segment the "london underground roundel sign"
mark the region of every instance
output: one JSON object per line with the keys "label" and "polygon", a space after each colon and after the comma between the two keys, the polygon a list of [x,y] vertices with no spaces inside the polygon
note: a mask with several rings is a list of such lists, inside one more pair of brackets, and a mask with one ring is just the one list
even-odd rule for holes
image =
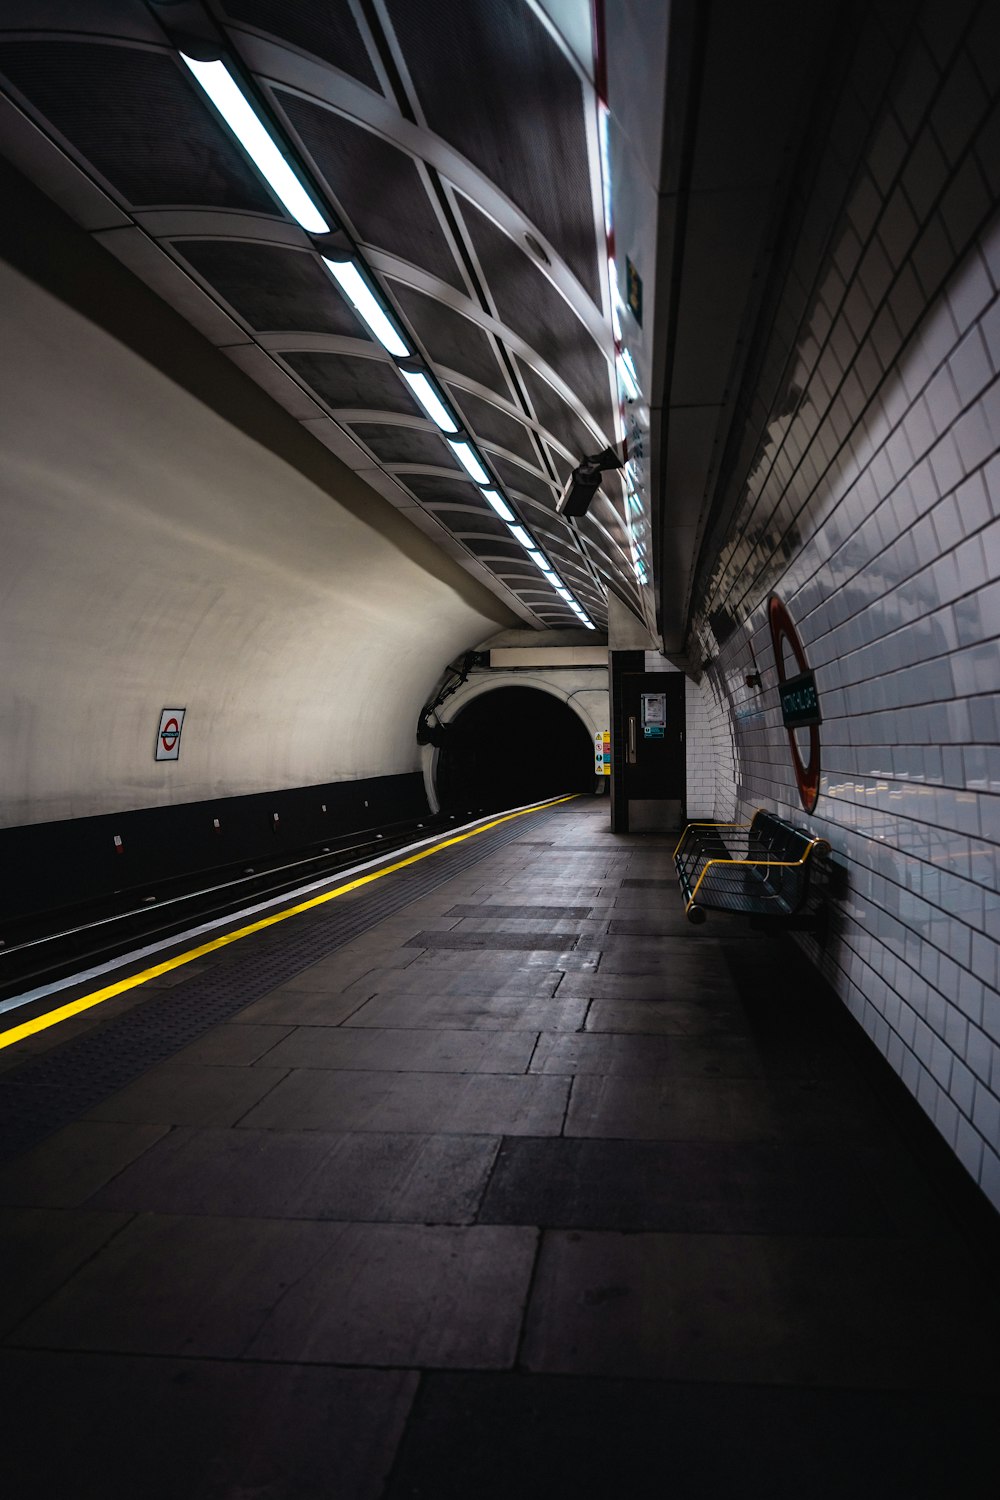
{"label": "london underground roundel sign", "polygon": [[[776,594],[768,600],[768,617],[777,671],[779,696],[801,803],[807,813],[813,812],[818,801],[820,778],[820,708],[815,682],[795,627],[784,604]],[[808,732],[808,760],[804,762],[796,736],[797,731]],[[798,668],[798,672],[790,676],[786,668],[785,642],[789,648]]]}

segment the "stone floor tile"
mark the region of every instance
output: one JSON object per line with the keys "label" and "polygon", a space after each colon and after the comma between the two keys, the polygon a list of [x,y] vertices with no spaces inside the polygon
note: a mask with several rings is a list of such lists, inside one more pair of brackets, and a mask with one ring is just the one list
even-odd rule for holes
{"label": "stone floor tile", "polygon": [[133,1083],[109,1097],[86,1114],[85,1119],[173,1125],[231,1125],[239,1119],[283,1078],[288,1070],[261,1065],[254,1067],[219,1067],[168,1062],[150,1069]]}
{"label": "stone floor tile", "polygon": [[985,1392],[996,1388],[997,1360],[992,1338],[976,1314],[985,1292],[982,1278],[954,1281],[964,1258],[951,1242],[836,1238],[559,1232],[545,1233],[526,1326],[523,1361],[528,1370],[776,1385],[911,1388]]}
{"label": "stone floor tile", "polygon": [[528,1228],[463,1228],[414,1225],[344,1225],[327,1255],[274,1306],[246,1350],[248,1358],[388,1366],[503,1368],[513,1365],[536,1250],[537,1232]]}
{"label": "stone floor tile", "polygon": [[305,1273],[329,1252],[341,1226],[318,1222],[140,1215],[130,1223],[16,1330],[20,1346],[237,1358],[257,1332],[269,1311]]}
{"label": "stone floor tile", "polygon": [[[37,1497],[100,1495],[103,1500],[229,1500],[266,1496],[268,1500],[328,1500],[332,1493],[354,1500],[379,1500],[417,1385],[417,1373],[244,1363],[17,1350],[0,1352],[0,1383],[5,1391],[4,1477],[10,1493],[31,1500]],[[58,1413],[58,1441],[40,1442],[40,1413]]]}
{"label": "stone floor tile", "polygon": [[467,1223],[474,1219],[500,1141],[483,1135],[432,1136],[405,1134],[177,1128],[131,1169],[125,1171],[94,1199],[98,1207],[148,1213],[408,1222]]}
{"label": "stone floor tile", "polygon": [[504,904],[499,902],[473,904],[458,904],[450,908],[448,915],[464,919],[474,918],[499,920],[518,919],[537,922],[566,921],[582,921],[592,916],[593,908],[591,904],[574,905],[530,904]]}
{"label": "stone floor tile", "polygon": [[254,1128],[399,1131],[420,1133],[549,1135],[560,1131],[569,1087],[568,1079],[484,1074],[349,1072],[337,1073],[306,1069],[292,1071],[241,1123]]}
{"label": "stone floor tile", "polygon": [[564,1134],[595,1138],[699,1140],[755,1140],[780,1138],[782,1123],[768,1088],[755,1080],[727,1080],[723,1091],[716,1082],[697,1078],[685,1079],[679,1088],[675,1080],[580,1075],[574,1081]]}
{"label": "stone floor tile", "polygon": [[343,997],[354,1005],[375,995],[405,994],[414,996],[425,995],[429,998],[503,995],[543,999],[553,996],[565,977],[561,969],[515,966],[509,962],[499,968],[478,963],[471,964],[467,961],[458,966],[434,964],[411,965],[406,971],[373,970],[354,983]]}
{"label": "stone floor tile", "polygon": [[440,949],[419,952],[413,963],[407,967],[406,974],[414,976],[425,973],[446,977],[457,973],[465,977],[472,975],[488,981],[494,988],[500,980],[509,989],[508,980],[513,976],[539,969],[581,975],[594,973],[602,956],[600,950],[591,947],[592,939],[588,939],[586,948],[529,949],[506,952],[499,949],[462,950],[451,951]]}
{"label": "stone floor tile", "polygon": [[66,1280],[128,1223],[128,1216],[118,1213],[76,1209],[8,1208],[0,1211],[0,1337],[8,1336],[36,1306],[59,1289]]}
{"label": "stone floor tile", "polygon": [[589,999],[612,1001],[673,1001],[700,1004],[707,1010],[716,1008],[721,1004],[735,1005],[739,1003],[739,989],[728,974],[717,971],[710,976],[687,969],[655,967],[651,971],[632,974],[604,968],[603,962],[596,973],[566,973],[559,987],[559,994],[581,996]]}
{"label": "stone floor tile", "polygon": [[[288,1028],[300,1025],[319,1026],[338,1026],[354,1013],[365,997],[367,985],[365,976],[355,980],[343,991],[297,990],[291,985],[278,988],[234,1016],[232,1025],[248,1025],[255,1029],[262,1025]],[[380,971],[372,969],[371,973],[390,973],[394,971]]]}
{"label": "stone floor tile", "polygon": [[533,998],[526,995],[411,994],[391,991],[385,994],[376,994],[356,1011],[345,1024],[351,1027],[472,1029],[486,1029],[515,1032],[574,1031],[582,1026],[588,1005],[584,999]]}
{"label": "stone floor tile", "polygon": [[[690,1036],[732,1035],[751,1036],[751,1029],[744,1014],[734,1006],[713,1006],[705,1003],[704,999],[689,1001],[658,997],[627,999],[595,998],[589,1005],[586,1022],[587,1032],[627,1035],[636,1034]],[[560,985],[559,998],[564,998]]]}
{"label": "stone floor tile", "polygon": [[992,1500],[996,1418],[989,1399],[905,1391],[810,1390],[725,1384],[680,1385],[665,1381],[498,1373],[431,1372],[423,1378],[385,1500],[511,1500],[552,1500],[569,1495],[584,1500],[668,1500],[806,1500],[939,1500],[945,1495]]}
{"label": "stone floor tile", "polygon": [[100,1188],[156,1143],[170,1128],[164,1124],[125,1124],[92,1120],[78,1120],[58,1131],[33,1150],[12,1160],[0,1169],[0,1204],[66,1208],[82,1205]]}
{"label": "stone floor tile", "polygon": [[249,1066],[265,1057],[293,1029],[288,1025],[247,1023],[241,1019],[241,1024],[223,1023],[206,1032],[196,1041],[176,1054],[172,1060],[175,1063],[203,1064],[226,1066]]}
{"label": "stone floor tile", "polygon": [[948,1235],[954,1232],[941,1221],[938,1204],[905,1152],[855,1145],[846,1153],[839,1143],[806,1145],[771,1141],[660,1141],[510,1138],[503,1142],[477,1221],[485,1223],[527,1223],[556,1228],[732,1234],[883,1235]]}
{"label": "stone floor tile", "polygon": [[526,1072],[536,1041],[534,1033],[487,1030],[367,1029],[355,1026],[351,1028],[298,1027],[268,1055],[268,1063],[279,1067],[389,1071],[515,1074]]}

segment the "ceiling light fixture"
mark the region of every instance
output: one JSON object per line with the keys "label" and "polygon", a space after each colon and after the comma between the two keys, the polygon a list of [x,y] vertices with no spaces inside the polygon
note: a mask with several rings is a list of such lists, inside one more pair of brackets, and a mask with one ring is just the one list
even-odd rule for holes
{"label": "ceiling light fixture", "polygon": [[374,338],[392,355],[398,358],[408,358],[412,353],[353,260],[338,261],[322,256],[324,263],[337,282],[344,294],[366,325]]}
{"label": "ceiling light fixture", "polygon": [[454,433],[460,431],[460,426],[443,402],[428,376],[422,372],[418,372],[401,369],[400,372],[428,416],[443,433]]}
{"label": "ceiling light fixture", "polygon": [[292,217],[307,231],[314,234],[328,234],[330,227],[290,164],[279,145],[222,60],[200,61],[181,52],[180,56],[198,84],[222,116],[251,160]]}
{"label": "ceiling light fixture", "polygon": [[622,350],[618,360],[619,378],[625,390],[627,398],[632,401],[639,400],[641,393],[635,368],[631,356],[627,350]]}
{"label": "ceiling light fixture", "polygon": [[530,535],[523,526],[517,525],[511,525],[509,528],[512,534],[515,538],[525,549],[530,550],[534,549],[535,545],[533,540]]}
{"label": "ceiling light fixture", "polygon": [[493,510],[504,522],[512,523],[516,520],[514,514],[502,496],[494,489],[483,489],[482,493],[487,502]]}
{"label": "ceiling light fixture", "polygon": [[469,442],[463,441],[458,442],[449,440],[449,445],[462,465],[473,480],[481,486],[488,486],[491,481],[477,454]]}

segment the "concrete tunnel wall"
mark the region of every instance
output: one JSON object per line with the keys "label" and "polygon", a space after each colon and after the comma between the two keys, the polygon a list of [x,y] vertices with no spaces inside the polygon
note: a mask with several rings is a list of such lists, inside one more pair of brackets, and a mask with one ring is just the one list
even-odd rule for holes
{"label": "concrete tunnel wall", "polygon": [[[720,819],[766,807],[828,839],[848,881],[825,944],[808,944],[819,966],[994,1205],[1000,1207],[1000,611],[1000,224],[995,208],[1000,189],[1000,51],[985,36],[946,28],[933,47],[914,31],[896,64],[886,59],[882,102],[866,80],[873,118],[852,171],[842,170],[858,120],[844,109],[816,174],[827,185],[843,172],[840,209],[824,224],[815,199],[806,216],[763,355],[758,408],[734,519],[699,600],[698,639],[706,693],[728,715],[733,738],[716,730],[716,814]],[[776,671],[765,606],[772,589],[787,605],[815,675],[822,708],[820,797],[811,817],[802,808],[775,691]],[[809,236],[826,250],[810,261]],[[759,669],[760,689],[744,680]]]}
{"label": "concrete tunnel wall", "polygon": [[[370,493],[371,522],[346,508],[296,468],[228,422],[99,326],[9,266],[0,264],[0,336],[6,380],[2,408],[2,672],[5,711],[0,718],[0,824],[10,826],[419,770],[417,715],[444,662],[510,619],[503,606]],[[155,763],[153,749],[161,707],[187,707],[179,762]]]}

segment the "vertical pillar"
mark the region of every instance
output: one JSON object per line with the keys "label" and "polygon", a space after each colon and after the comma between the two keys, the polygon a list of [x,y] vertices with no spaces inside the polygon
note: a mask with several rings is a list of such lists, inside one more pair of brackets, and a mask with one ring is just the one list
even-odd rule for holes
{"label": "vertical pillar", "polygon": [[641,650],[611,650],[609,654],[609,678],[611,713],[612,759],[611,792],[611,832],[626,834],[629,830],[628,803],[629,794],[628,783],[627,728],[623,687],[625,673],[642,673],[646,654]]}

